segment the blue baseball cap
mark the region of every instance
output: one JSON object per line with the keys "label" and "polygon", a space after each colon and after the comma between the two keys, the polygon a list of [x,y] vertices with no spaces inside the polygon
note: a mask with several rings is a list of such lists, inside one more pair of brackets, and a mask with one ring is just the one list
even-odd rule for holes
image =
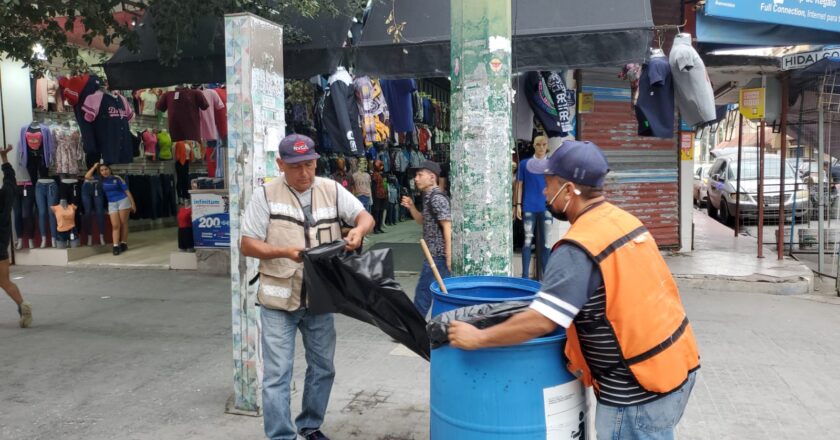
{"label": "blue baseball cap", "polygon": [[305,161],[318,159],[321,156],[314,150],[314,143],[312,139],[306,136],[298,134],[292,134],[287,136],[280,142],[279,149],[280,158],[283,162],[291,164],[297,163]]}
{"label": "blue baseball cap", "polygon": [[603,186],[605,177],[610,170],[607,160],[600,148],[593,143],[586,141],[566,141],[547,159],[530,159],[525,168],[530,172],[536,174],[555,175],[573,183],[598,188]]}

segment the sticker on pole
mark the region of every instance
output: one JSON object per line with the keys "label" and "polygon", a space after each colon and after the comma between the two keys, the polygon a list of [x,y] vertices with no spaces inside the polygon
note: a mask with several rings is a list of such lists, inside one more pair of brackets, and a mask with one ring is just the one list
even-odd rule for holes
{"label": "sticker on pole", "polygon": [[546,423],[546,440],[586,439],[585,429],[586,413],[586,403],[583,385],[579,380],[574,380],[564,384],[544,389],[544,404]]}
{"label": "sticker on pole", "polygon": [[744,117],[753,120],[759,120],[765,117],[765,88],[752,88],[750,89],[741,89],[739,102],[740,112]]}

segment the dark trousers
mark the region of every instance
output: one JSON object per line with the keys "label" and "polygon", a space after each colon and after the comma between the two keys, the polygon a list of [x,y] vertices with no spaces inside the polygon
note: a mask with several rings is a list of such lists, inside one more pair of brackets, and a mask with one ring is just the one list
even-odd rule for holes
{"label": "dark trousers", "polygon": [[189,161],[183,165],[176,161],[175,163],[176,181],[176,191],[180,200],[188,200],[189,198],[190,181],[189,176]]}
{"label": "dark trousers", "polygon": [[375,222],[375,230],[381,231],[382,229],[383,216],[387,203],[387,199],[382,199],[374,198],[373,205],[373,214]]}
{"label": "dark trousers", "polygon": [[14,208],[15,230],[17,238],[22,238],[25,236],[29,238],[34,238],[35,222],[34,212],[35,202],[35,185],[29,185],[27,186],[17,186],[17,197],[15,201]]}

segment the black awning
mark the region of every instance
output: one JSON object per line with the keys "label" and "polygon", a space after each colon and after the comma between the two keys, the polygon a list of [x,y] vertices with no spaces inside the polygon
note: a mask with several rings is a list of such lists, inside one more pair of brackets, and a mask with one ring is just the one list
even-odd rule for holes
{"label": "black awning", "polygon": [[[590,0],[586,2],[571,0],[513,0],[513,65],[516,72],[620,65],[644,59],[651,40],[653,23],[649,0]],[[395,0],[393,5],[394,21],[398,24],[405,23],[399,42],[387,32],[392,23],[385,23],[392,12],[392,3],[375,2],[366,21],[363,32],[354,50],[356,73],[391,78],[448,76],[450,71],[450,0],[429,0],[422,2],[407,0]]]}
{"label": "black awning", "polygon": [[[176,66],[163,66],[158,61],[158,48],[152,15],[148,12],[136,30],[141,45],[137,53],[133,53],[126,48],[120,48],[114,56],[103,65],[111,87],[117,89],[133,89],[164,86],[186,83],[203,83],[224,82],[226,77],[224,30],[224,19],[219,17],[209,17],[200,20],[196,38],[182,42],[182,51],[185,55]],[[352,21],[352,15],[347,13],[336,16],[324,14],[315,18],[293,17],[288,20],[289,25],[307,37],[307,42],[284,45],[284,77],[292,79],[306,79],[318,74],[332,72],[340,62],[343,52],[343,46]]]}

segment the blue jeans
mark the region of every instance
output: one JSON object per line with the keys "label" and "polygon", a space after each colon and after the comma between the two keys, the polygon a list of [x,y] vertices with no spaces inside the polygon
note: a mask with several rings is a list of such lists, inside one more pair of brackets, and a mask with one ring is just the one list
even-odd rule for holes
{"label": "blue jeans", "polygon": [[85,232],[89,237],[93,232],[93,227],[94,217],[96,220],[99,234],[105,234],[105,196],[100,183],[95,181],[85,181],[82,186],[82,202],[84,210],[84,215],[85,219],[84,224]]}
{"label": "blue jeans", "polygon": [[[311,315],[305,308],[290,312],[262,307],[260,311],[262,327],[261,339],[263,351],[264,372],[262,389],[265,433],[269,440],[295,440],[298,432],[304,435],[321,427],[326,411],[335,375],[334,358],[336,342],[333,314]],[[302,404],[302,411],[292,425],[290,405],[290,386],[293,370],[296,330],[301,331],[307,365]]]}
{"label": "blue jeans", "polygon": [[[418,282],[415,289],[414,304],[421,315],[426,318],[429,311],[432,305],[433,295],[431,289],[431,285],[435,280],[431,267],[427,261],[424,261]],[[445,257],[434,257],[433,259],[442,278],[449,278],[451,275],[446,265],[446,261]]]}
{"label": "blue jeans", "polygon": [[[525,236],[522,248],[522,266],[523,270],[522,275],[523,278],[528,278],[530,273],[531,249],[531,244],[534,243],[536,248],[541,249],[540,262],[543,272],[547,264],[550,253],[550,249],[547,246],[547,237],[549,226],[553,221],[553,217],[545,212],[523,212],[523,224]],[[540,234],[536,234],[538,226]]]}
{"label": "blue jeans", "polygon": [[36,185],[36,202],[38,210],[40,233],[43,241],[46,239],[46,228],[47,218],[49,218],[50,230],[50,235],[53,239],[57,238],[57,222],[54,213],[50,207],[59,204],[59,188],[57,183],[42,183],[38,182]]}
{"label": "blue jeans", "polygon": [[685,384],[679,389],[664,397],[649,403],[635,406],[621,407],[614,407],[598,403],[596,411],[596,431],[598,440],[673,440],[675,427],[681,419],[696,379],[696,371],[690,374]]}
{"label": "blue jeans", "polygon": [[358,196],[356,197],[360,200],[364,207],[367,212],[370,213],[371,211],[371,201],[370,197],[366,196]]}

